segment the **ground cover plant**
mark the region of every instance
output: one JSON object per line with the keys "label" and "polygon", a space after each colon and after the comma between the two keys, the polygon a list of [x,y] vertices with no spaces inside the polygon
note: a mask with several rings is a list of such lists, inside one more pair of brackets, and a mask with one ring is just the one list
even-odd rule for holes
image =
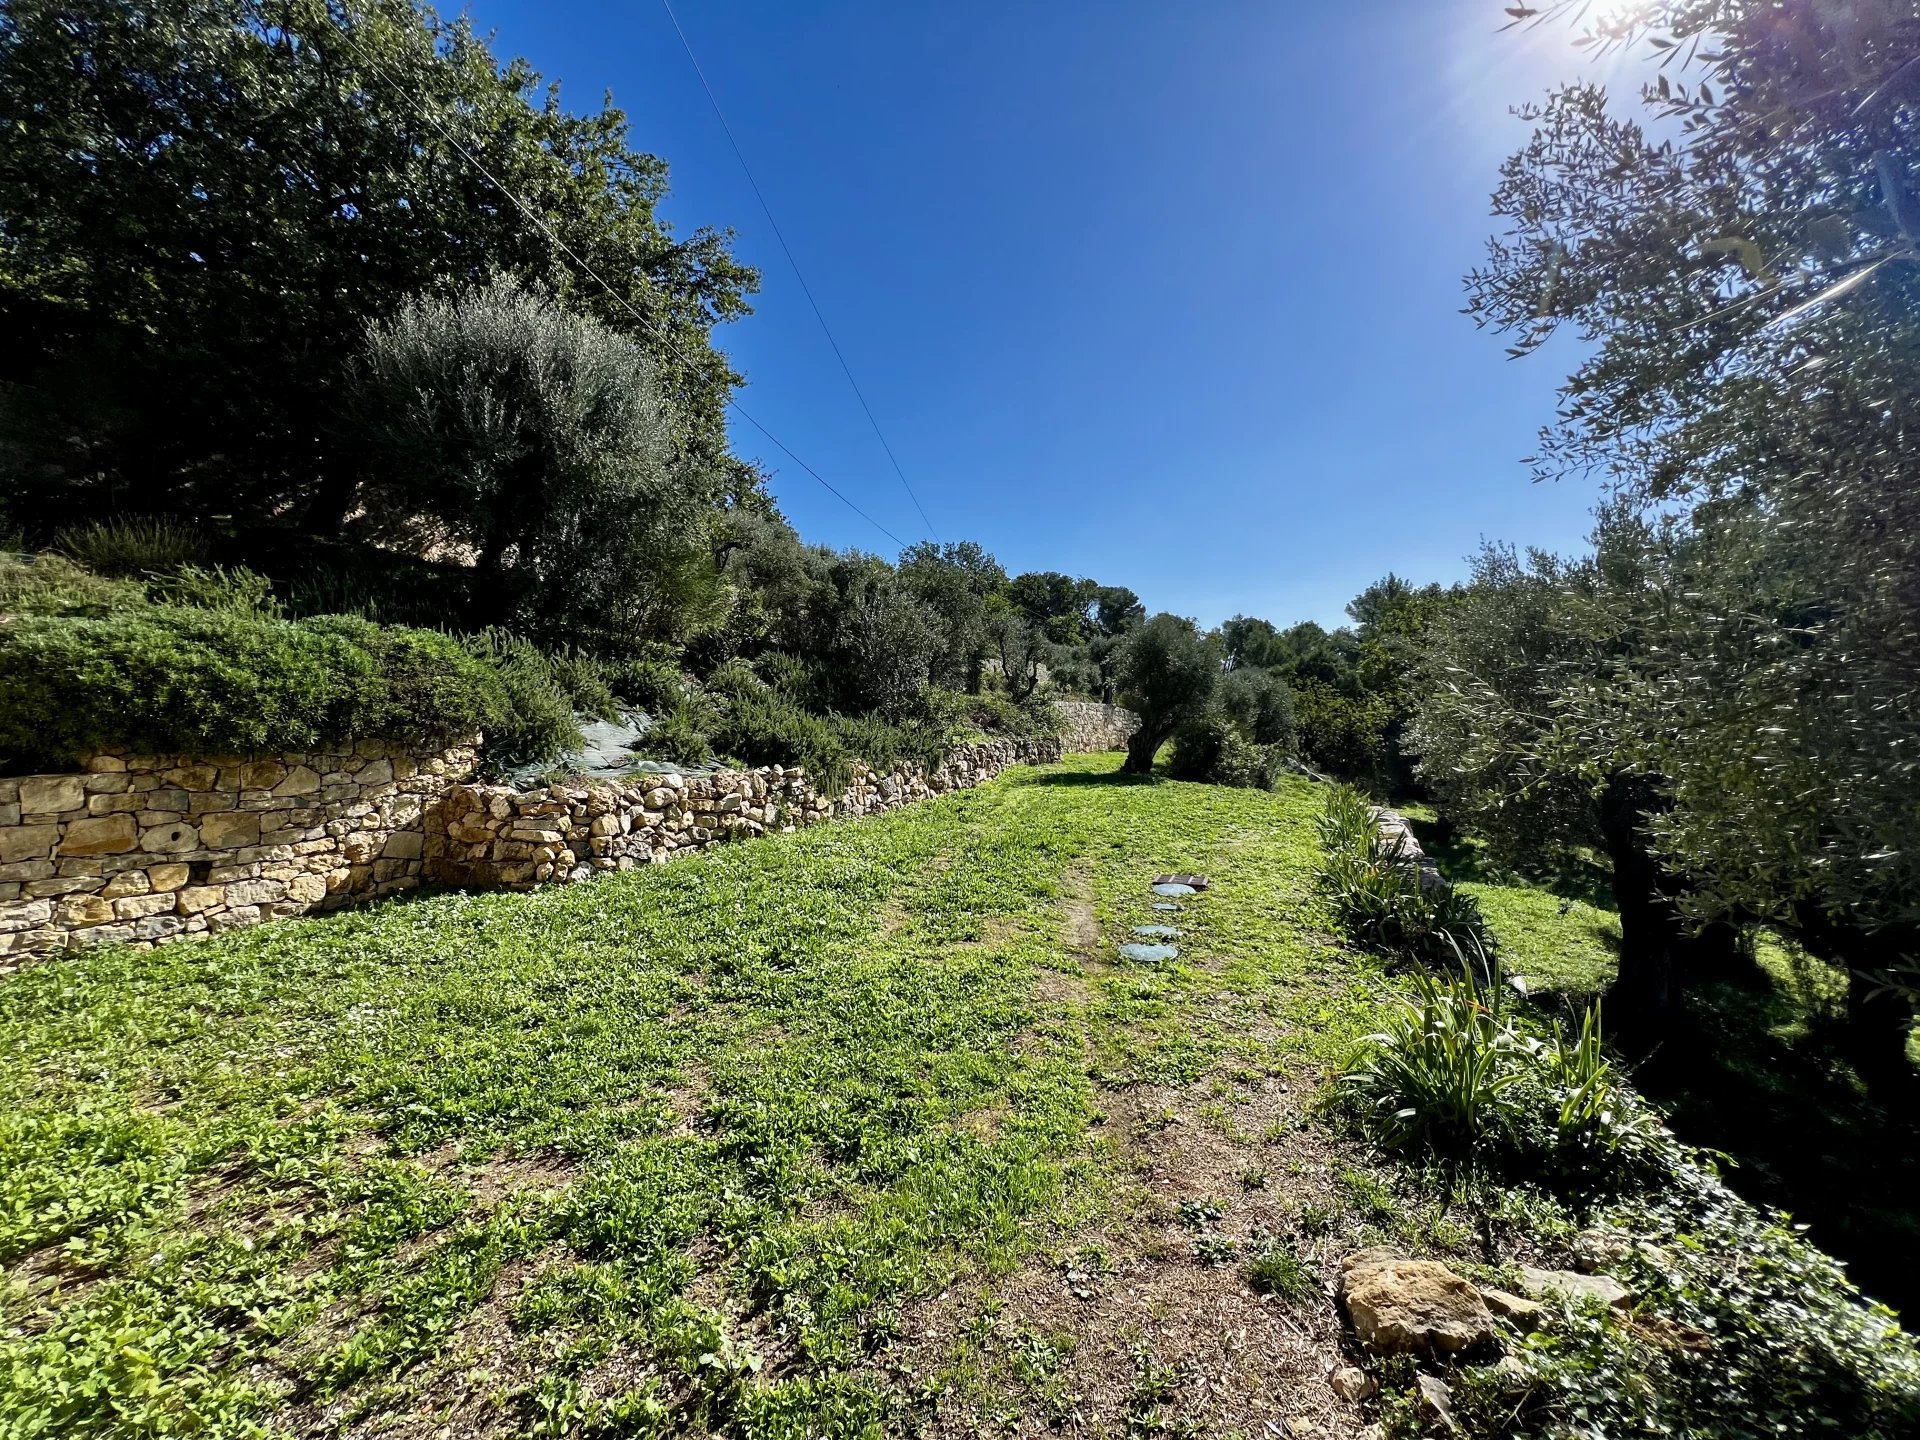
{"label": "ground cover plant", "polygon": [[[103,951],[5,977],[0,1016],[0,1434],[78,1435],[459,1433],[817,1435],[1034,1433],[1234,1435],[1297,1422],[1352,1435],[1374,1416],[1337,1401],[1324,1383],[1345,1342],[1327,1290],[1339,1256],[1378,1241],[1480,1269],[1563,1257],[1578,1217],[1544,1192],[1451,1198],[1418,1161],[1389,1157],[1320,1112],[1321,1077],[1389,1013],[1404,982],[1336,937],[1316,885],[1318,788],[1287,778],[1275,793],[1123,777],[1113,756],[1027,771],[907,810],[539,894],[435,895],[148,952]],[[1727,1281],[1723,1298],[1681,1297],[1787,1356],[1804,1339],[1782,1312],[1809,1304],[1835,1334],[1869,1336],[1871,1318],[1795,1236],[1760,1228],[1770,1310]],[[1137,923],[1179,928],[1177,959],[1133,965],[1116,950]],[[1610,1374],[1630,1390],[1678,1361],[1601,1347]],[[1156,912],[1154,873],[1209,871],[1210,891]],[[1827,1376],[1900,1378],[1836,1343]],[[1538,1373],[1572,1380],[1592,1369],[1542,1353]],[[1683,1256],[1702,1229],[1683,1214],[1668,1227]]]}

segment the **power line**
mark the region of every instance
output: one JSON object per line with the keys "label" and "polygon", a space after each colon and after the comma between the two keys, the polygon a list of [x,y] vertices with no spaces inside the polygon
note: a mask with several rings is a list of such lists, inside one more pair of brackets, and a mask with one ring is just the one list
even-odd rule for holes
{"label": "power line", "polygon": [[783,234],[709,83],[668,0],[660,1],[758,202],[770,225],[835,355],[873,430],[902,484],[934,539],[940,538],[886,438]]}
{"label": "power line", "polygon": [[[568,244],[526,200],[497,177],[429,110],[422,105],[417,112],[439,131],[453,149],[525,214],[560,251],[669,348],[672,354],[691,369],[698,369],[665,328],[642,313],[612,286]],[[836,498],[901,548],[906,548],[905,542],[843,494],[730,395],[724,402]],[[406,98],[408,93],[370,50],[363,55],[398,94]]]}

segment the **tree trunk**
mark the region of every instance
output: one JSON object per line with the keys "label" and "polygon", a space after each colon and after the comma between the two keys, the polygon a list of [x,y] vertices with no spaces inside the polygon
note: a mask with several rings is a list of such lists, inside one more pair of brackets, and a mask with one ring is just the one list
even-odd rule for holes
{"label": "tree trunk", "polygon": [[1914,1018],[1913,996],[1905,991],[1882,986],[1875,973],[1910,965],[1920,953],[1920,927],[1902,926],[1871,932],[1810,909],[1797,916],[1791,930],[1815,957],[1846,970],[1848,983],[1844,1045],[1848,1058],[1877,1097],[1901,1096],[1920,1079],[1908,1057],[1907,1041]]}
{"label": "tree trunk", "polygon": [[1151,774],[1155,755],[1172,732],[1172,727],[1160,727],[1150,732],[1144,724],[1134,731],[1128,742],[1126,763],[1122,766],[1123,773],[1140,774]]}
{"label": "tree trunk", "polygon": [[1667,890],[1665,874],[1648,847],[1642,827],[1650,811],[1650,797],[1644,783],[1624,776],[1610,779],[1601,797],[1601,828],[1612,867],[1612,883],[1621,925],[1620,970],[1607,995],[1607,1017],[1618,1029],[1656,1034],[1666,1029],[1671,1019],[1676,951],[1686,932]]}

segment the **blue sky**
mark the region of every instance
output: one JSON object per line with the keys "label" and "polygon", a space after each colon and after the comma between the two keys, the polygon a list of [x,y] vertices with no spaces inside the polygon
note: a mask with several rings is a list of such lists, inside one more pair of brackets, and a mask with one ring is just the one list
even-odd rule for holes
{"label": "blue sky", "polygon": [[[1501,36],[1496,0],[1378,0],[1369,4],[970,1],[962,6],[877,0],[677,0],[676,11],[838,340],[941,538],[977,538],[1012,571],[1053,568],[1133,587],[1149,605],[1216,622],[1235,612],[1337,623],[1346,599],[1383,573],[1454,580],[1482,536],[1567,550],[1586,534],[1592,486],[1531,484],[1523,466],[1572,351],[1507,362],[1501,342],[1460,316],[1462,273],[1480,257],[1498,161],[1524,137],[1506,108],[1577,72],[1565,35]],[[755,313],[717,336],[749,380],[742,401],[810,464],[906,541],[926,534],[820,332],[657,0],[474,0],[467,12],[503,53],[525,54],[579,108],[609,92],[631,114],[637,143],[671,162],[675,227],[732,226],[740,255],[764,271]],[[736,447],[773,465],[778,500],[806,539],[891,553],[894,546],[746,428],[736,426]]]}

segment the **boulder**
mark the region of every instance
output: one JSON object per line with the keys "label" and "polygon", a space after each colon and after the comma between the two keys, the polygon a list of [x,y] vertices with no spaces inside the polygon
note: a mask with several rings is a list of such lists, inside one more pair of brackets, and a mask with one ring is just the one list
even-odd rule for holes
{"label": "boulder", "polygon": [[1407,1353],[1441,1355],[1468,1350],[1492,1338],[1494,1319],[1480,1293],[1471,1283],[1437,1262],[1410,1259],[1376,1248],[1347,1257],[1343,1262],[1338,1292],[1362,1344],[1377,1354]]}
{"label": "boulder", "polygon": [[1524,1331],[1530,1331],[1538,1327],[1545,1315],[1544,1307],[1536,1302],[1495,1288],[1481,1287],[1480,1293],[1490,1311],[1495,1315],[1508,1320]]}
{"label": "boulder", "polygon": [[1451,1391],[1446,1382],[1432,1375],[1422,1374],[1417,1377],[1418,1409],[1423,1419],[1442,1424],[1449,1423],[1451,1415]]}

